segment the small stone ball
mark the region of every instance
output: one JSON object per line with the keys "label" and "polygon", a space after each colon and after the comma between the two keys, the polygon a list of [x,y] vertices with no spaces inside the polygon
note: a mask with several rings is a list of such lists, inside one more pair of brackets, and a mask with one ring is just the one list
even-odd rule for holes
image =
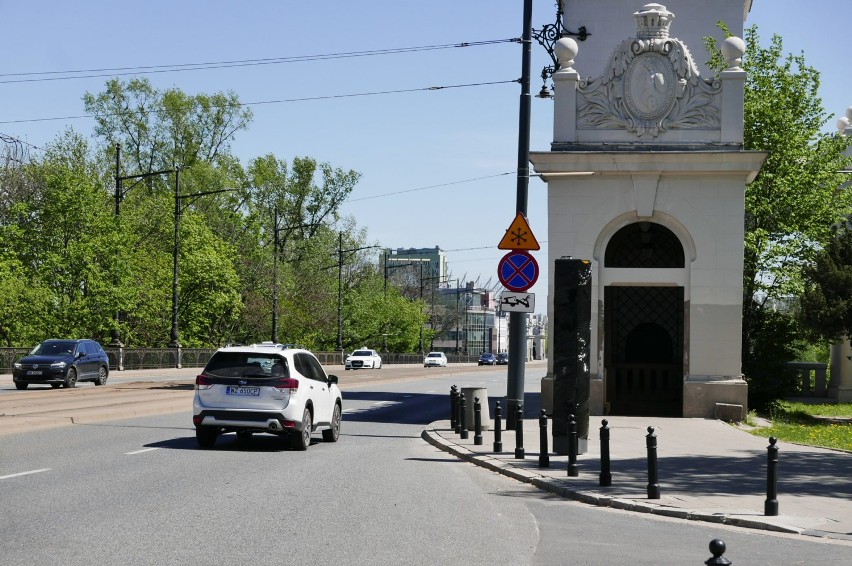
{"label": "small stone ball", "polygon": [[560,67],[564,67],[572,64],[579,51],[578,43],[573,39],[569,37],[563,37],[557,41],[554,47]]}
{"label": "small stone ball", "polygon": [[743,57],[746,47],[744,41],[740,38],[732,36],[725,39],[721,46],[721,50],[724,57],[728,62],[739,60]]}

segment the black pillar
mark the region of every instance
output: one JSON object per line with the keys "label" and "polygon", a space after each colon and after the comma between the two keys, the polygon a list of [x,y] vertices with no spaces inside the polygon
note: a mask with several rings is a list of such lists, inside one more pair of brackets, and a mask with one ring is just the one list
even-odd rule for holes
{"label": "black pillar", "polygon": [[554,279],[553,326],[553,448],[555,453],[564,455],[569,453],[569,440],[568,420],[570,414],[575,416],[578,442],[584,447],[588,440],[589,420],[591,311],[591,263],[586,260],[565,258],[555,260]]}

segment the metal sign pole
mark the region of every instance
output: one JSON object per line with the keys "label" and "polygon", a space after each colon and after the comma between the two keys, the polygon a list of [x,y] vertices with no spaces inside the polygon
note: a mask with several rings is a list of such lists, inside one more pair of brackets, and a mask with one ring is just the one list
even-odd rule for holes
{"label": "metal sign pole", "polygon": [[[525,0],[523,15],[522,60],[521,93],[520,97],[517,176],[517,212],[526,216],[527,208],[529,177],[530,127],[531,102],[530,87],[530,76],[532,45],[532,0]],[[507,382],[507,428],[511,429],[515,424],[519,409],[523,410],[527,331],[527,314],[520,312],[511,312],[509,316],[509,358]]]}

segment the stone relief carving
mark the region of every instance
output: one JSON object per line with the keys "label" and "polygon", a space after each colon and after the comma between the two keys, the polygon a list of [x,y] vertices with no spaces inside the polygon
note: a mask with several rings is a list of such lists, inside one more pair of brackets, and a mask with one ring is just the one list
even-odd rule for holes
{"label": "stone relief carving", "polygon": [[616,128],[635,133],[639,138],[656,137],[662,132],[672,129],[714,129],[720,127],[719,95],[722,87],[718,80],[702,79],[687,46],[681,40],[670,38],[667,30],[675,16],[660,4],[649,4],[634,15],[639,29],[637,37],[625,40],[614,50],[604,74],[596,78],[583,80],[578,84],[577,121],[578,128]]}

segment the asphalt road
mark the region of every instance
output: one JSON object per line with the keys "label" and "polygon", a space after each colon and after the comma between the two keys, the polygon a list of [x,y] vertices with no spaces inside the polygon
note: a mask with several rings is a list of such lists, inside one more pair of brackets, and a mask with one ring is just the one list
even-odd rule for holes
{"label": "asphalt road", "polygon": [[[214,451],[197,449],[189,410],[164,415],[78,425],[0,436],[0,555],[4,564],[291,564],[493,564],[532,565],[585,564],[702,564],[711,556],[706,546],[713,537],[725,540],[733,564],[847,564],[852,545],[679,521],[599,508],[562,500],[456,459],[426,444],[419,435],[427,423],[447,417],[449,385],[486,387],[490,396],[505,395],[505,369],[474,368],[466,374],[421,373],[428,378],[412,380],[380,372],[382,378],[346,373],[344,418],[340,442],[324,443],[318,433],[307,452],[289,451],[275,436],[257,435],[244,444],[230,434],[220,438]],[[528,390],[534,397],[538,380],[529,378]]]}

